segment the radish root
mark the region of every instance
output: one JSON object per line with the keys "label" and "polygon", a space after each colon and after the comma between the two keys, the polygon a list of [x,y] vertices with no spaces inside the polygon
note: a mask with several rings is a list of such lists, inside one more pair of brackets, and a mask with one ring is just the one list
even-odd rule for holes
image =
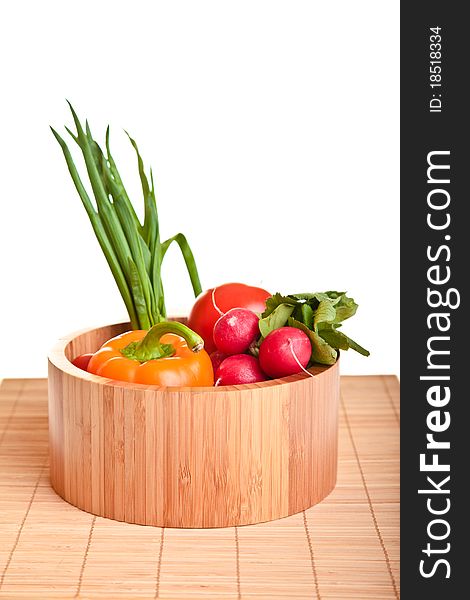
{"label": "radish root", "polygon": [[302,366],[295,352],[293,346],[291,338],[290,340],[289,338],[288,342],[292,355],[294,359],[302,371],[309,375],[309,376],[313,377],[315,376]]}
{"label": "radish root", "polygon": [[217,287],[213,288],[211,296],[214,309],[218,312],[220,316],[223,316],[225,313],[222,311],[221,310],[216,303],[215,298],[215,294]]}

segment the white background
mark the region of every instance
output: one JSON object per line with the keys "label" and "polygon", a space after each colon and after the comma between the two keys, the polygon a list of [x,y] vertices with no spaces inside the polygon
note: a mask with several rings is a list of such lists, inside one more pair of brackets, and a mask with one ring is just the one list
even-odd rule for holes
{"label": "white background", "polygon": [[[348,1],[205,0],[68,2],[46,0],[3,3],[0,10],[1,94],[1,297],[0,377],[45,377],[47,351],[57,338],[71,331],[125,319],[125,310],[69,176],[59,148],[48,127],[72,123],[64,98],[70,99],[82,117],[89,118],[95,136],[101,141],[108,121],[112,128],[111,146],[132,197],[141,203],[135,158],[122,130],[126,128],[137,140],[146,163],[154,169],[163,237],[182,231],[188,236],[198,262],[203,288],[234,280],[262,286],[275,293],[345,289],[361,304],[358,313],[343,330],[373,352],[368,360],[350,351],[342,360],[342,373],[397,373],[399,368],[399,264],[398,1]],[[192,302],[191,288],[176,248],[169,251],[164,273],[168,310],[175,315],[188,312]]]}

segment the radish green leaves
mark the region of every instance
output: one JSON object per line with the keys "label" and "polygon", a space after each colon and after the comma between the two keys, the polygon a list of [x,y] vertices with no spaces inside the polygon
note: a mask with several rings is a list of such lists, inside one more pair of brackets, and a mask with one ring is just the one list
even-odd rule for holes
{"label": "radish green leaves", "polygon": [[259,324],[261,334],[264,338],[273,330],[285,326],[297,327],[307,334],[312,344],[312,361],[321,364],[333,364],[337,358],[337,350],[346,350],[350,348],[367,357],[369,352],[343,333],[338,330],[343,321],[351,317],[355,314],[358,307],[357,303],[344,292],[329,291],[322,293],[282,295],[278,293],[267,299],[266,304],[266,309],[262,315]]}

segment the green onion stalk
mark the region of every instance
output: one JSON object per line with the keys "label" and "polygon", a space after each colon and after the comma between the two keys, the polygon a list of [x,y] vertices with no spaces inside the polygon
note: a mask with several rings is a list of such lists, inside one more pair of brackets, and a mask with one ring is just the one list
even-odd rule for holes
{"label": "green onion stalk", "polygon": [[162,262],[169,247],[174,241],[179,247],[185,262],[195,297],[202,291],[194,256],[185,236],[179,233],[162,242],[160,238],[160,231],[153,177],[150,168],[150,183],[145,172],[144,164],[135,141],[127,134],[136,153],[144,203],[144,220],[142,225],[127,193],[110,150],[109,125],[106,131],[105,153],[93,138],[87,120],[84,129],[73,107],[69,102],[77,133],[65,128],[82,152],[95,203],[90,198],[83,184],[67,144],[61,136],[51,127],[52,132],[62,149],[69,172],[89,218],[97,239],[109,265],[128,312],[132,329],[149,329],[154,325],[166,320],[166,309],[161,272]]}

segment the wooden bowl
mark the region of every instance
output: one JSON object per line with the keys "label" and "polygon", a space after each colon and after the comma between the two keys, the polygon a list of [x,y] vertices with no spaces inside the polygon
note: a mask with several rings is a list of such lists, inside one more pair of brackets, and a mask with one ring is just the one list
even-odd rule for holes
{"label": "wooden bowl", "polygon": [[306,509],[319,502],[333,490],[336,481],[339,386],[339,365],[314,367],[310,370],[314,377],[302,374],[252,385],[194,388],[166,388],[119,382],[90,374],[75,367],[70,360],[79,354],[96,351],[106,340],[129,329],[129,324],[123,323],[84,331],[61,339],[49,356],[49,418],[51,483],[56,492],[68,502],[87,512],[125,522],[168,527],[205,528],[252,524],[285,517]]}

